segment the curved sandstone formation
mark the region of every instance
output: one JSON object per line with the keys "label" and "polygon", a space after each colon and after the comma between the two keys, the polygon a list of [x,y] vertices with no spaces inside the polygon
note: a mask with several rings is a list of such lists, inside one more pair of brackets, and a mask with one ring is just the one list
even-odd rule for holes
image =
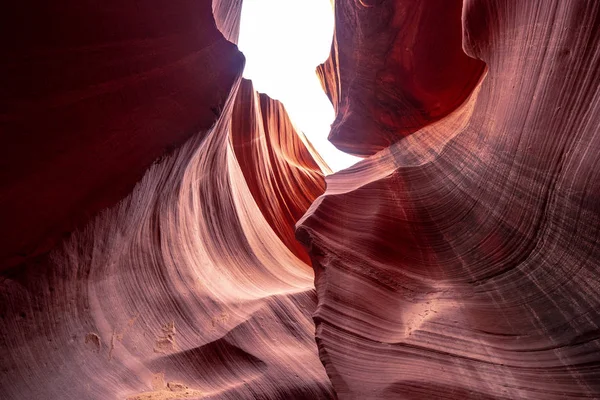
{"label": "curved sandstone formation", "polygon": [[[331,386],[318,357],[311,316],[316,304],[312,270],[289,249],[264,217],[246,182],[232,147],[231,120],[234,107],[248,119],[277,118],[281,108],[261,112],[255,96],[238,106],[238,80],[217,124],[206,134],[198,133],[173,155],[152,166],[130,196],[101,215],[48,256],[23,265],[3,276],[0,304],[3,323],[0,328],[2,354],[0,383],[3,398],[78,399],[126,398],[131,400],[185,398],[307,398],[332,398]],[[285,154],[260,165],[273,170],[253,169],[275,183],[268,174],[295,169],[303,160],[284,159]],[[309,178],[318,189],[322,176],[314,173]],[[239,136],[260,136],[247,130]],[[246,175],[251,183],[259,178]]]}
{"label": "curved sandstone formation", "polygon": [[[126,25],[111,42],[80,48],[48,49],[49,58],[65,69],[65,75],[40,69],[38,80],[56,78],[55,97],[86,78],[81,91],[70,102],[41,104],[53,108],[63,125],[36,116],[25,124],[23,113],[36,111],[36,103],[10,116],[5,132],[17,134],[24,124],[32,138],[45,133],[47,138],[19,152],[15,137],[11,142],[16,156],[33,158],[39,152],[45,157],[36,160],[34,179],[53,177],[38,188],[25,178],[25,170],[13,175],[15,184],[41,195],[33,200],[6,184],[4,199],[21,199],[23,210],[30,210],[32,202],[57,211],[51,218],[41,220],[36,209],[21,224],[3,225],[3,229],[19,227],[17,233],[33,244],[40,239],[28,230],[28,221],[39,221],[60,230],[72,228],[79,219],[65,217],[65,213],[87,217],[116,199],[122,188],[134,184],[149,162],[191,135],[184,146],[153,164],[129,196],[88,223],[46,256],[43,247],[3,266],[14,266],[0,275],[0,397],[10,399],[219,399],[332,398],[333,390],[317,355],[312,316],[317,302],[308,257],[294,237],[294,223],[324,189],[324,179],[303,138],[292,126],[281,104],[254,92],[250,83],[239,79],[241,56],[216,30],[205,5],[185,2],[176,6],[163,4],[140,17],[139,24]],[[104,9],[85,5],[75,10],[88,18],[92,34],[111,34],[98,20],[117,26],[125,19],[136,21],[131,9],[117,7]],[[89,83],[109,79],[101,73],[123,73],[122,81],[107,81],[101,90]],[[24,46],[22,63],[7,67],[23,68],[38,49]],[[79,192],[98,191],[91,204],[78,202]],[[56,196],[48,198],[47,187],[57,180],[72,192],[55,186]],[[66,146],[64,154],[51,147],[43,144],[56,141]],[[39,87],[25,95],[40,103]],[[97,54],[98,70],[81,70],[89,65]],[[66,23],[63,40],[77,31]],[[80,64],[61,63],[58,53]],[[44,122],[48,130],[37,132],[32,128]],[[6,207],[3,216],[17,220],[22,214],[9,215]],[[17,105],[15,98],[2,97],[10,105]],[[85,43],[86,36],[67,38]],[[296,186],[303,188],[302,195],[294,194]],[[53,11],[66,12],[72,4]]]}
{"label": "curved sandstone formation", "polygon": [[2,141],[6,148],[0,170],[0,398],[13,399],[513,399],[600,398],[600,202],[600,5],[597,1],[365,0],[335,2],[336,31],[330,59],[317,70],[337,112],[330,139],[341,149],[369,157],[351,168],[324,178],[325,164],[288,117],[282,104],[254,91],[251,82],[240,78],[243,58],[236,50],[242,1],[182,2],[75,2],[70,0],[51,5],[5,4],[0,27],[6,56],[0,63]]}
{"label": "curved sandstone formation", "polygon": [[236,44],[238,43],[240,27],[241,15],[243,0],[213,0],[212,3],[214,20],[217,26],[225,38],[231,42]]}
{"label": "curved sandstone formation", "polygon": [[397,1],[352,1],[334,1],[335,19],[335,33],[330,58],[317,70],[336,111],[336,118],[332,126],[329,138],[334,145],[345,152],[361,156],[374,154],[404,137],[445,116],[459,106],[472,91],[483,71],[484,64],[465,55],[461,46],[461,0]]}
{"label": "curved sandstone formation", "polygon": [[61,236],[80,226],[99,211],[114,204],[127,195],[146,170],[157,158],[179,146],[198,131],[206,131],[215,121],[236,77],[242,71],[243,57],[216,29],[210,3],[187,0],[179,2],[175,8],[169,1],[153,0],[142,5],[114,0],[91,2],[68,0],[43,4],[26,0],[9,2],[2,5],[0,28],[3,56],[0,62],[0,130],[3,153],[0,170],[0,267],[12,266],[49,250]]}
{"label": "curved sandstone formation", "polygon": [[[324,177],[315,159],[323,163],[302,134],[296,131],[288,117],[281,103],[255,92],[250,81],[243,80],[237,96],[232,116],[231,138],[237,159],[254,199],[273,230],[287,246],[301,259],[309,264],[309,257],[299,242],[295,239],[294,226],[315,199],[325,191]],[[257,117],[249,119],[249,115]]]}
{"label": "curved sandstone formation", "polygon": [[[358,399],[401,398],[556,399],[600,397],[600,267],[600,170],[597,159],[600,148],[600,4],[593,1],[503,2],[471,0],[463,4],[463,46],[468,54],[486,62],[488,71],[468,100],[458,110],[412,134],[354,167],[327,178],[327,189],[299,224],[297,234],[311,252],[319,301],[315,318],[320,355],[339,397]],[[363,138],[386,138],[387,131],[379,110],[362,109],[350,103],[345,115],[366,114],[375,122]],[[361,59],[377,59],[377,48],[359,54]],[[414,58],[415,69],[426,61]],[[351,129],[351,121],[336,129]]]}

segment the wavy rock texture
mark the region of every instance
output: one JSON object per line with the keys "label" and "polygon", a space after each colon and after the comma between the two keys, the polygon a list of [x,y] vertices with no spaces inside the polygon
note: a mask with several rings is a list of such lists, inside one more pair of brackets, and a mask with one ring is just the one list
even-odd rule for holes
{"label": "wavy rock texture", "polygon": [[[598,157],[600,149],[600,3],[593,1],[469,1],[463,3],[463,45],[468,55],[484,61],[489,70],[462,107],[349,169],[327,178],[327,189],[298,224],[297,234],[310,251],[315,269],[319,303],[315,317],[320,356],[340,398],[556,399],[600,397],[600,171]],[[388,139],[387,122],[378,103],[365,100],[371,108],[347,101],[333,92],[346,119],[334,129],[354,130],[352,115],[371,117],[374,122],[362,136],[374,141],[364,144],[365,151],[372,149],[371,143]],[[338,18],[337,43],[339,70],[343,70],[341,48],[348,47]],[[379,48],[357,50],[357,59],[379,61]],[[377,9],[388,10],[388,2],[379,2],[363,15],[380,15]],[[403,38],[415,29],[408,21],[394,36]],[[427,68],[426,59],[411,58],[415,69]],[[328,88],[342,75],[324,76]],[[360,25],[379,26],[380,20],[365,19]],[[433,2],[426,14],[434,15],[441,3]]]}
{"label": "wavy rock texture", "polygon": [[[336,397],[343,399],[555,399],[600,397],[600,168],[600,5],[595,1],[336,1],[336,34],[331,57],[318,71],[338,114],[330,137],[339,148],[370,157],[350,169],[328,176],[325,194],[324,163],[289,120],[281,104],[253,91],[251,83],[240,78],[242,58],[229,41],[237,42],[241,1],[216,1],[211,9],[208,2],[153,2],[145,7],[114,2],[37,5],[16,2],[3,7],[2,40],[8,56],[1,64],[2,142],[8,145],[1,170],[0,397],[8,399],[315,399]],[[55,245],[60,235],[87,221],[87,226]]]}
{"label": "wavy rock texture", "polygon": [[[260,134],[249,132],[231,134],[231,116],[235,108],[238,115],[246,110],[245,118],[275,119],[283,111],[279,106],[261,111],[256,97],[238,96],[246,102],[234,105],[238,89],[236,85],[217,125],[206,134],[197,134],[178,151],[152,167],[128,198],[93,221],[85,230],[74,234],[61,248],[2,277],[1,382],[4,398],[68,399],[95,398],[160,399],[183,398],[331,398],[333,392],[317,353],[311,316],[316,304],[312,270],[289,249],[261,212],[236,159],[231,140],[243,136],[259,138]],[[252,183],[263,177],[276,188],[276,181],[266,168],[299,171],[302,159],[288,161],[297,163],[287,168],[285,158],[272,154],[270,159],[247,173]],[[310,169],[302,178],[297,171],[297,182],[316,191],[305,200],[306,206],[323,191],[323,176]],[[269,194],[274,202],[281,202],[277,192],[255,194],[255,198]],[[281,150],[291,144],[278,142]]]}
{"label": "wavy rock texture", "polygon": [[26,0],[8,2],[2,5],[0,32],[3,54],[0,64],[0,138],[3,154],[0,166],[0,267],[12,266],[50,249],[62,235],[81,225],[102,209],[115,204],[129,193],[148,167],[159,157],[182,144],[198,131],[206,131],[215,121],[243,64],[243,57],[216,29],[209,2],[181,1],[175,7],[168,1],[153,0],[142,4],[112,0],[97,2],[68,0],[43,4]]}
{"label": "wavy rock texture", "polygon": [[467,57],[461,48],[461,0],[395,1],[353,1],[333,1],[335,12],[335,31],[330,58],[318,70],[324,86],[335,108],[336,118],[332,126],[329,139],[335,146],[346,152],[361,156],[371,155],[389,146],[400,139],[445,116],[463,103],[478,81],[484,69],[484,62]]}
{"label": "wavy rock texture", "polygon": [[213,0],[212,3],[214,19],[218,28],[226,39],[233,43],[238,44],[241,16],[243,0]]}
{"label": "wavy rock texture", "polygon": [[[97,217],[47,255],[40,254],[53,242],[21,257],[28,259],[0,274],[0,397],[8,399],[247,399],[330,398],[335,395],[317,354],[312,317],[317,300],[307,254],[294,238],[294,224],[324,189],[324,178],[302,135],[294,130],[281,104],[255,92],[250,83],[239,78],[242,57],[216,30],[207,2],[159,3],[149,9],[106,3],[102,5],[52,5],[50,15],[65,13],[90,30],[74,36],[80,26],[66,24],[47,44],[35,37],[15,51],[15,63],[3,66],[19,70],[28,66],[38,74],[21,98],[2,97],[11,106],[4,132],[41,139],[28,148],[12,136],[8,163],[36,159],[32,169],[12,175],[4,190],[3,205],[20,198],[19,210],[28,210],[33,214],[2,229],[17,228],[14,242],[2,243],[13,252],[22,242],[39,243],[40,237],[53,239],[55,230],[69,229],[118,198],[163,151],[191,137],[181,148],[152,165],[129,196]],[[216,21],[232,41],[240,18],[221,19],[236,12],[215,4]],[[22,213],[3,206],[3,221],[18,221]],[[15,93],[26,77],[7,86]],[[48,83],[48,98],[41,96],[41,83]],[[39,220],[39,236],[29,224]],[[32,191],[41,197],[33,199],[23,197]],[[40,59],[53,64],[44,71]],[[55,182],[52,198],[46,193]],[[40,218],[53,209],[56,215]]]}
{"label": "wavy rock texture", "polygon": [[[242,80],[232,115],[232,141],[237,159],[252,194],[262,213],[278,236],[295,255],[310,265],[310,259],[302,246],[295,238],[295,224],[307,210],[316,197],[323,193],[325,189],[324,177],[315,159],[324,164],[320,157],[301,133],[297,132],[288,117],[281,103],[271,99],[266,95],[255,92],[250,81]],[[248,119],[248,112],[258,117]]]}

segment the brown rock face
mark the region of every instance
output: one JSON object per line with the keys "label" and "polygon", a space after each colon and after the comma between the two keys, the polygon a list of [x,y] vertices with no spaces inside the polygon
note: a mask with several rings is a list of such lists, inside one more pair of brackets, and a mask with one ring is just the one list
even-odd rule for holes
{"label": "brown rock face", "polygon": [[338,114],[330,136],[338,147],[369,157],[349,169],[324,178],[318,166],[324,164],[278,103],[257,92],[240,76],[243,58],[235,48],[242,0],[205,2],[76,2],[70,0],[43,5],[14,2],[3,6],[1,29],[5,57],[0,62],[0,126],[5,151],[0,167],[0,394],[2,399],[453,399],[600,399],[600,3],[592,0],[339,1],[335,4],[336,34],[331,57],[318,71]]}
{"label": "brown rock face", "polygon": [[[323,188],[322,176],[309,168],[299,171],[302,164],[310,161],[292,158],[294,140],[278,141],[273,130],[252,131],[287,119],[282,108],[268,101],[262,112],[258,94],[238,97],[238,79],[216,125],[211,130],[194,135],[181,149],[152,166],[130,196],[92,221],[85,230],[77,232],[50,255],[15,268],[2,276],[0,295],[0,351],[0,385],[4,399],[172,399],[187,398],[230,399],[331,398],[334,393],[317,354],[312,317],[316,303],[312,271],[294,252],[280,235],[292,231],[293,225],[283,226],[289,215],[281,215],[277,226],[271,227],[273,214],[263,214],[258,204],[269,196],[275,205],[283,202],[276,190],[290,184],[277,181],[278,173],[287,173],[305,188],[307,179],[316,188]],[[253,138],[273,151],[257,161],[257,167],[242,173],[233,146],[238,137]],[[236,125],[236,135],[231,132],[233,111],[239,118],[255,122],[246,126]],[[255,184],[265,178],[265,192],[252,192],[248,183]],[[255,148],[241,146],[238,150],[246,156],[255,156]],[[303,203],[307,206],[321,192],[316,192]]]}
{"label": "brown rock face", "polygon": [[289,119],[281,103],[271,99],[266,95],[255,92],[250,81],[242,80],[234,108],[232,118],[231,138],[237,160],[244,175],[245,180],[258,206],[274,231],[293,253],[307,263],[311,263],[307,254],[295,237],[295,225],[315,199],[325,191],[325,184],[323,175],[309,150],[302,139],[302,134],[296,131]]}
{"label": "brown rock face", "polygon": [[213,0],[212,3],[214,19],[218,28],[226,39],[236,44],[238,43],[240,27],[242,3],[242,0]]}
{"label": "brown rock face", "polygon": [[425,126],[442,118],[459,106],[472,91],[484,70],[484,63],[466,56],[461,47],[461,0],[440,0],[418,1],[408,0],[386,1],[335,1],[335,33],[331,56],[318,70],[326,90],[335,107],[336,116],[328,139],[342,151],[361,156],[374,154]]}
{"label": "brown rock face", "polygon": [[[280,104],[258,94],[239,77],[242,57],[215,29],[208,2],[154,3],[152,8],[105,3],[53,5],[48,14],[74,17],[49,34],[49,44],[35,37],[11,53],[10,63],[3,64],[17,81],[5,83],[10,95],[1,97],[9,109],[3,130],[11,147],[2,195],[3,240],[9,229],[15,231],[15,240],[2,242],[10,255],[24,243],[36,247],[17,265],[1,272],[0,283],[0,397],[4,399],[223,399],[333,398],[332,386],[318,357],[312,317],[317,301],[307,255],[294,237],[294,224],[324,189],[324,178]],[[128,197],[103,212],[47,254],[30,257],[51,247],[38,244],[63,230],[120,198],[165,149],[172,149],[188,138],[184,145],[152,165]],[[36,73],[30,86],[20,69],[27,67]],[[42,68],[40,58],[53,65],[47,71]],[[26,147],[19,134],[33,139]],[[236,10],[221,9],[220,17]],[[33,204],[41,206],[24,216]],[[27,198],[28,193],[37,193],[40,198]]]}
{"label": "brown rock face", "polygon": [[0,131],[3,151],[0,172],[0,266],[10,266],[50,249],[57,239],[101,210],[114,204],[129,193],[148,167],[160,156],[185,142],[194,133],[206,130],[214,123],[236,77],[242,72],[243,56],[216,29],[209,2],[183,1],[174,6],[169,1],[154,1],[143,3],[115,1],[89,2],[67,0],[44,4],[28,1],[12,1],[2,6],[0,27],[3,55],[0,65]]}
{"label": "brown rock face", "polygon": [[[315,318],[321,358],[340,398],[454,398],[541,399],[594,398],[600,396],[600,298],[597,291],[600,286],[600,170],[597,157],[600,149],[600,3],[592,1],[570,2],[466,1],[463,10],[463,46],[469,55],[485,61],[489,70],[470,97],[458,110],[416,132],[351,169],[327,178],[327,192],[317,200],[299,225],[297,233],[310,252],[316,272],[316,284],[319,301]],[[387,124],[378,103],[367,99],[367,108],[349,102],[342,115],[362,115],[375,121],[365,132],[366,139],[387,137]],[[360,60],[380,60],[378,48],[358,52]],[[355,119],[346,119],[332,132],[353,131]],[[412,58],[414,69],[427,68],[426,59]],[[394,36],[405,37],[402,26]],[[372,7],[386,9],[386,1]],[[370,152],[371,140],[362,147]]]}

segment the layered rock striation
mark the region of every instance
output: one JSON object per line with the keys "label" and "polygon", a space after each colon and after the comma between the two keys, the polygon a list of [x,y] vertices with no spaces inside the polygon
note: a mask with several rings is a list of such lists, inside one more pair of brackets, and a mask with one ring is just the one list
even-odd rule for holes
{"label": "layered rock striation", "polygon": [[[541,399],[594,398],[600,395],[600,300],[598,296],[600,251],[600,172],[597,155],[600,148],[600,5],[595,2],[498,2],[464,1],[462,12],[462,43],[467,55],[485,62],[488,69],[466,101],[455,111],[400,140],[357,165],[327,178],[327,189],[298,224],[297,236],[308,248],[315,270],[319,303],[315,315],[320,356],[340,398],[448,398]],[[338,98],[338,132],[354,132],[347,116],[363,115],[373,123],[352,145],[370,147],[361,140],[386,142],[389,136],[378,102],[369,102],[371,109],[351,103],[340,112],[340,96],[330,84],[336,75],[324,75],[325,86]],[[354,53],[361,60],[379,59],[376,48]],[[409,90],[401,80],[387,89],[399,94]],[[410,24],[394,33],[400,38],[416,29]],[[414,68],[429,68],[425,59],[413,58]],[[419,116],[419,112],[406,106],[397,113]],[[337,34],[337,51],[349,45]],[[371,9],[389,6],[385,1]]]}
{"label": "layered rock striation", "polygon": [[[12,107],[3,131],[13,153],[4,161],[11,166],[11,180],[3,181],[3,205],[20,199],[19,212],[3,206],[3,230],[16,230],[14,241],[2,242],[10,256],[0,278],[0,397],[10,399],[221,399],[330,398],[335,395],[318,356],[312,319],[317,300],[307,253],[294,238],[294,224],[325,188],[323,176],[303,135],[295,130],[281,104],[255,92],[250,82],[240,79],[242,56],[215,28],[209,3],[186,2],[176,5],[161,3],[136,15],[137,6],[110,7],[110,3],[55,6],[48,9],[55,18],[64,14],[87,18],[65,22],[60,41],[24,46],[5,68],[37,70],[29,91],[2,98]],[[103,208],[102,212],[46,253],[47,247],[56,242],[56,232],[68,231]],[[10,88],[16,94],[27,77],[20,75]],[[53,63],[53,69],[43,70],[36,54]],[[34,159],[31,176],[17,166]],[[21,243],[34,244],[35,251],[20,255]],[[39,82],[49,84],[48,100],[40,94]],[[134,189],[116,205],[106,208],[137,183]],[[86,22],[89,29],[76,36]],[[21,133],[31,140],[26,147]],[[79,201],[83,193],[91,203]]]}
{"label": "layered rock striation", "polygon": [[169,2],[154,0],[143,5],[112,0],[99,3],[68,0],[46,4],[30,1],[10,2],[2,6],[0,32],[3,54],[0,64],[1,109],[0,130],[3,153],[0,170],[0,266],[13,266],[47,251],[76,227],[80,227],[101,210],[115,204],[129,193],[156,159],[178,147],[197,132],[209,129],[218,116],[236,78],[243,68],[243,57],[231,43],[225,40],[215,26],[210,3],[185,0],[175,7]]}
{"label": "layered rock striation", "polygon": [[151,3],[147,5],[64,1],[53,5],[11,4],[3,6],[2,41],[7,55],[0,64],[1,139],[6,149],[0,170],[0,397],[8,399],[490,399],[567,399],[600,397],[600,168],[600,5],[595,1],[334,1],[336,24],[331,56],[317,71],[337,113],[329,138],[342,150],[368,157],[357,165],[324,178],[326,166],[278,102],[254,91],[251,82],[241,78],[243,57],[236,49],[242,1]]}
{"label": "layered rock striation", "polygon": [[355,1],[333,1],[335,16],[335,32],[330,57],[317,71],[336,111],[336,118],[332,125],[329,140],[342,151],[361,156],[372,155],[425,126],[442,118],[462,104],[476,85],[485,67],[484,63],[465,54],[461,44],[461,0],[399,1]]}

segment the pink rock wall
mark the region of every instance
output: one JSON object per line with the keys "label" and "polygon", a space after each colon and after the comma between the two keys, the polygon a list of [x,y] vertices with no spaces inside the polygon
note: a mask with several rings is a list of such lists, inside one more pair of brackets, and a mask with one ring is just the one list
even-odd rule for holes
{"label": "pink rock wall", "polygon": [[[320,355],[339,398],[433,398],[556,399],[598,397],[600,390],[599,282],[600,227],[598,151],[600,147],[599,71],[600,5],[595,2],[535,2],[465,1],[463,8],[463,45],[468,55],[484,61],[489,69],[466,102],[448,116],[413,133],[352,168],[327,178],[327,189],[298,224],[297,234],[312,256],[319,302],[315,316]],[[387,134],[380,126],[368,132],[369,137],[383,137]],[[367,115],[378,123],[378,112]]]}
{"label": "pink rock wall", "polygon": [[355,166],[325,178],[318,168],[322,161],[288,117],[282,104],[254,91],[250,82],[240,78],[243,59],[232,43],[237,42],[241,1],[190,2],[139,4],[69,2],[52,5],[11,4],[2,6],[2,39],[7,56],[0,63],[1,138],[6,148],[0,170],[0,322],[0,398],[13,399],[517,399],[600,398],[600,202],[598,156],[600,149],[600,5],[595,1],[335,1],[336,35],[329,60],[317,70],[337,112],[330,139],[342,149],[369,157]]}

